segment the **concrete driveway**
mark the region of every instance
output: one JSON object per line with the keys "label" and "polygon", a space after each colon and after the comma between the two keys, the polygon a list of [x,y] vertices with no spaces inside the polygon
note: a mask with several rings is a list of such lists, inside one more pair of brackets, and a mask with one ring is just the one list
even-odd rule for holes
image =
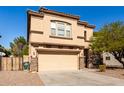
{"label": "concrete driveway", "polygon": [[87,70],[84,70],[80,71],[61,71],[63,72],[58,71],[54,72],[56,71],[50,72],[39,72],[39,75],[44,84],[48,86],[53,86],[51,85],[56,86],[106,86],[104,85],[109,86],[124,85],[124,80],[122,79],[115,78],[102,75],[91,72]]}

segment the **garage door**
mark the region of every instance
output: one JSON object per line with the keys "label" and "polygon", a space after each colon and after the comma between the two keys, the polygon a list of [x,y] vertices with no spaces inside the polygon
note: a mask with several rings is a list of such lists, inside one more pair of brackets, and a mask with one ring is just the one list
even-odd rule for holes
{"label": "garage door", "polygon": [[38,57],[38,70],[41,71],[51,71],[66,70],[77,70],[78,68],[78,56],[76,55],[69,55],[65,54],[67,55],[61,54],[39,54]]}

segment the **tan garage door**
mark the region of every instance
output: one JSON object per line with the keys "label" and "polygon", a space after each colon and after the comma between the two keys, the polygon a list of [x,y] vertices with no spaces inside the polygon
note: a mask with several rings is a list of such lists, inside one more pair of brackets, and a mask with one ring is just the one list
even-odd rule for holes
{"label": "tan garage door", "polygon": [[78,59],[77,55],[71,55],[57,54],[39,54],[38,59],[38,67],[39,69],[37,70],[42,71],[51,71],[66,70],[77,70],[78,68]]}

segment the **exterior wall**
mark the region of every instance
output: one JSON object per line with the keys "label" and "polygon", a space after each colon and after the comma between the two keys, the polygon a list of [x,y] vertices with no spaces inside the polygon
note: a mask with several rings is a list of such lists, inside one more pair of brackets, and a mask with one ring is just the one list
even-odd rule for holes
{"label": "exterior wall", "polygon": [[31,19],[31,30],[36,31],[42,31],[43,29],[43,18],[39,17],[32,16]]}
{"label": "exterior wall", "polygon": [[[91,28],[85,28],[86,32],[87,30],[86,40],[89,41],[90,41],[93,35],[93,29]],[[84,42],[84,44],[83,44],[85,48],[89,48],[89,46],[90,42]]]}
{"label": "exterior wall", "polygon": [[93,35],[93,29],[91,28],[87,28],[86,26],[85,30],[87,31],[87,37],[86,35],[87,38],[85,39],[89,41]]}
{"label": "exterior wall", "polygon": [[[31,33],[30,36],[30,42],[45,42],[56,43],[69,44],[84,45],[84,46],[88,44],[88,42],[84,42],[84,39],[80,39],[76,37],[78,36],[80,36],[84,37],[84,30],[88,31],[87,32],[87,40],[89,40],[89,39],[92,35],[93,32],[92,29],[85,28],[83,25],[79,25],[77,24],[77,20],[63,17],[57,16],[53,15],[55,16],[49,14],[45,14],[43,18],[31,16],[31,29],[29,30],[34,31],[39,31],[43,32],[43,34],[35,33]],[[48,37],[51,35],[50,22],[52,20],[58,20],[67,22],[72,24],[72,36],[73,40],[61,39]]]}

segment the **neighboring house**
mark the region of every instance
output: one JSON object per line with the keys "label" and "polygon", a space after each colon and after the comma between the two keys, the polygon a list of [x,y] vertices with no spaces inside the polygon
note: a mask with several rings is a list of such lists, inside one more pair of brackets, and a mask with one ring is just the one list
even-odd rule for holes
{"label": "neighboring house", "polygon": [[[84,68],[85,64],[87,61],[86,59],[84,63],[84,56],[86,56],[87,58],[90,41],[90,37],[91,38],[93,34],[93,29],[96,27],[93,25],[91,25],[86,22],[82,21],[80,21],[80,17],[75,15],[66,14],[61,12],[57,12],[52,10],[44,9],[46,8],[42,8],[37,12],[29,10],[27,13],[28,13],[28,34],[29,50],[29,54],[31,58],[31,69],[33,69],[33,67],[37,67],[38,71],[47,71],[70,70],[78,70]],[[36,58],[37,60],[34,59]]]}
{"label": "neighboring house", "polygon": [[103,63],[106,64],[107,67],[118,67],[123,68],[123,65],[116,59],[115,58],[111,53],[107,52],[103,52]]}
{"label": "neighboring house", "polygon": [[7,55],[3,52],[0,52],[0,55],[1,57]]}

